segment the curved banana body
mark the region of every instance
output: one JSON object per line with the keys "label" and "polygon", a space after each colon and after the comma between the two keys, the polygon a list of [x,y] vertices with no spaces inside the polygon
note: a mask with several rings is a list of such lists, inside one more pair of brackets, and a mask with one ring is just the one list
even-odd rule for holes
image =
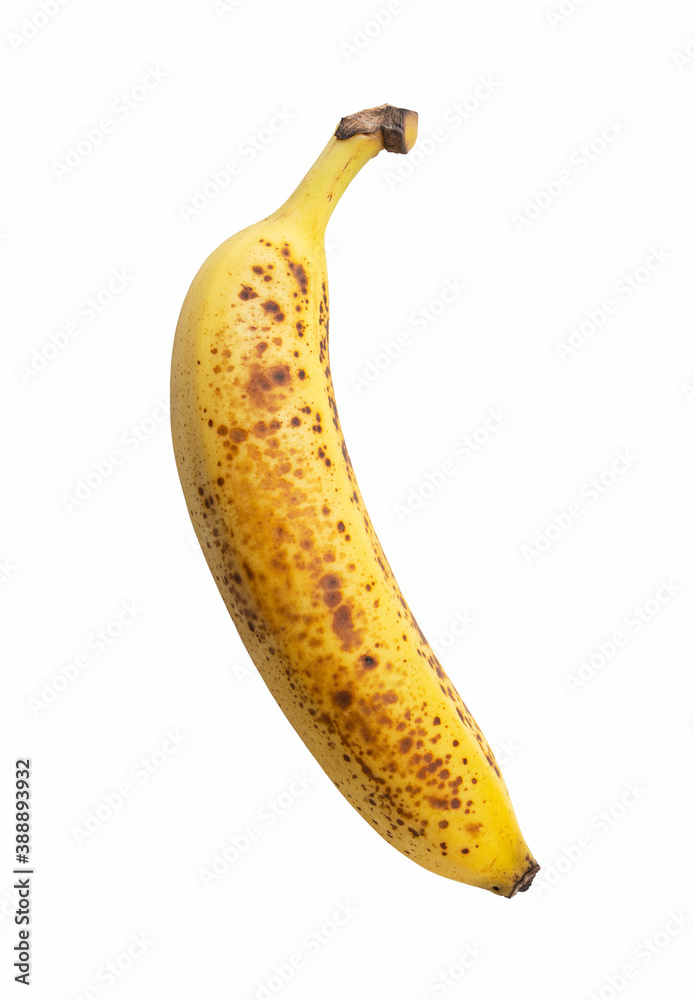
{"label": "curved banana body", "polygon": [[[328,217],[350,179],[384,146],[383,129],[333,138],[288,202],[274,215],[226,240],[202,265],[185,299],[176,332],[171,379],[172,427],[177,466],[194,528],[221,594],[250,655],[290,723],[341,792],[382,837],[414,861],[435,873],[507,896],[528,887],[538,868],[522,837],[504,783],[490,747],[421,632],[397,584],[366,511],[341,432],[330,373],[328,350],[328,288],[323,236]],[[410,146],[416,124],[406,118]]]}

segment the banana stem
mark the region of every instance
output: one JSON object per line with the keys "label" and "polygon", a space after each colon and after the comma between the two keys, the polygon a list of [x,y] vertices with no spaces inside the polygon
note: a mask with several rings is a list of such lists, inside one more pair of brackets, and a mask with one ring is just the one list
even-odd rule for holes
{"label": "banana stem", "polygon": [[318,236],[323,236],[328,221],[337,203],[347,187],[364,165],[384,148],[390,151],[406,153],[415,144],[417,132],[417,116],[415,112],[384,105],[343,118],[323,151],[293,193],[273,216],[272,220],[298,218],[303,227],[309,227]]}

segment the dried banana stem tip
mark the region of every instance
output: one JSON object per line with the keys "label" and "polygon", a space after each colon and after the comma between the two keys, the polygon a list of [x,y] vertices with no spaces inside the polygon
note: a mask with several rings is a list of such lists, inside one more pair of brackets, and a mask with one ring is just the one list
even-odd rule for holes
{"label": "dried banana stem tip", "polygon": [[514,886],[510,894],[509,898],[511,898],[518,893],[527,891],[530,887],[535,876],[540,869],[540,865],[533,859],[529,858],[530,865],[523,875]]}
{"label": "dried banana stem tip", "polygon": [[334,134],[337,139],[342,140],[357,134],[371,134],[382,131],[384,147],[387,151],[397,153],[407,153],[414,146],[417,137],[418,117],[417,112],[385,104],[380,106],[367,109],[342,118]]}

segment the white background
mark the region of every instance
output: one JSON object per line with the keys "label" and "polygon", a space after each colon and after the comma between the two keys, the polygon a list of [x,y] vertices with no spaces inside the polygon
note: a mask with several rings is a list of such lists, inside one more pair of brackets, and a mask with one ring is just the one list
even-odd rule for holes
{"label": "white background", "polygon": [[[689,997],[692,932],[691,809],[694,353],[692,290],[694,15],[686,0],[407,2],[332,6],[318,1],[121,0],[97,3],[8,0],[2,12],[2,374],[3,469],[0,604],[3,650],[0,917],[0,980],[4,994],[24,995],[13,973],[12,797],[15,757],[33,759],[33,996],[48,1000],[105,997],[429,997]],[[198,266],[221,240],[274,210],[308,169],[341,116],[384,101],[419,111],[419,147],[407,159],[383,154],[356,178],[328,226],[333,373],[344,431],[371,515],[409,603],[498,754],[526,839],[543,868],[531,890],[509,901],[429,874],[376,837],[320,771],[252,668],[193,538],[175,470],[166,413],[170,351],[180,303]],[[206,885],[201,875],[226,850],[226,869]],[[438,298],[447,281],[466,285],[449,305]],[[490,407],[506,415],[498,431],[483,430]],[[477,448],[466,461],[456,443],[472,433]],[[404,331],[397,359],[383,352]]]}

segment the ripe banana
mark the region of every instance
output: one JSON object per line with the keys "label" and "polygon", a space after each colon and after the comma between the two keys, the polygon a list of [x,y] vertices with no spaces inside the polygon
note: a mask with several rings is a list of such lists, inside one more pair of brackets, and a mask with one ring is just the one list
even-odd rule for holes
{"label": "ripe banana", "polygon": [[538,868],[522,837],[493,752],[424,637],[400,591],[366,511],[342,435],[331,379],[328,350],[328,291],[323,231],[338,200],[358,171],[383,149],[405,154],[416,140],[417,114],[384,105],[344,118],[305,178],[277,212],[227,240],[209,256],[194,279],[183,304],[175,336],[171,378],[172,433],[178,471],[195,532],[223,598],[247,650],[290,723],[340,791],[382,837],[415,862],[436,873],[508,897],[528,888]]}

